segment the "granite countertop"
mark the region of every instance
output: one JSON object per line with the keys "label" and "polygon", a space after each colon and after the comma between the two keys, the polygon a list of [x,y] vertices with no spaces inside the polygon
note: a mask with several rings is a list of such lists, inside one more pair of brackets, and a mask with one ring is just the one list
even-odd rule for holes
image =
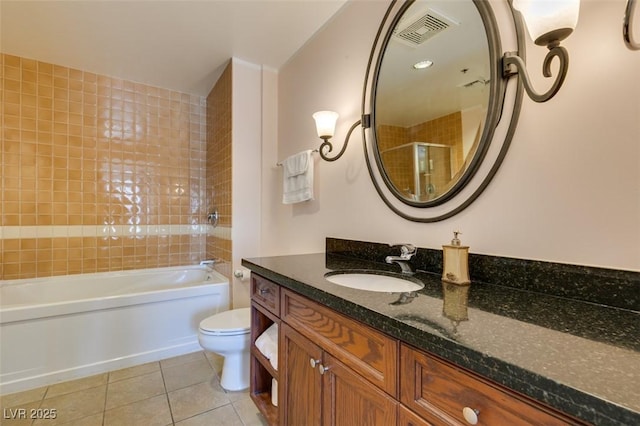
{"label": "granite countertop", "polygon": [[[333,284],[325,279],[325,273],[338,270],[355,270],[396,271],[397,266],[323,253],[243,259],[242,265],[262,276],[416,347],[430,352],[576,417],[597,425],[640,425],[640,312],[538,293],[505,286],[472,282],[471,287],[445,286],[437,273],[419,272],[413,276],[426,285],[423,289],[411,294],[375,292],[353,289]],[[468,297],[467,307],[463,302]]]}

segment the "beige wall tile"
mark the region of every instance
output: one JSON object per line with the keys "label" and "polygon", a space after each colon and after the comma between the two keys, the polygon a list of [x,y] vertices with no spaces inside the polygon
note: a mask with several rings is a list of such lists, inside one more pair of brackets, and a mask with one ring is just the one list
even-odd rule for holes
{"label": "beige wall tile", "polygon": [[[7,226],[93,225],[97,227],[113,224],[166,224],[183,225],[203,223],[206,217],[206,206],[202,201],[206,164],[190,160],[205,157],[206,143],[206,112],[203,98],[10,55],[1,54],[2,67],[3,151],[2,159],[3,187],[0,209],[0,225]],[[146,236],[148,246],[155,245],[155,258],[148,249],[126,253],[128,258],[97,259],[94,252],[59,249],[67,256],[66,271],[62,259],[36,266],[33,253],[25,253],[22,259],[4,265],[0,279],[12,279],[51,275],[173,265],[205,257],[205,244],[175,244],[158,247],[156,240]],[[110,253],[111,257],[126,256],[123,251]]]}

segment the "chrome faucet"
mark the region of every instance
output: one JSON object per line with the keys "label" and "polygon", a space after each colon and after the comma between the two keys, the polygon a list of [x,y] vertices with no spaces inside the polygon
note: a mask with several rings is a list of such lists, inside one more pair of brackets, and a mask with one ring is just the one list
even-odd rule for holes
{"label": "chrome faucet", "polygon": [[410,244],[397,244],[395,245],[389,245],[392,247],[400,246],[401,253],[400,256],[388,256],[385,258],[385,262],[390,264],[393,263],[397,263],[401,268],[403,274],[413,274],[414,272],[410,264],[409,265],[409,260],[417,253],[417,249],[414,245]]}
{"label": "chrome faucet", "polygon": [[199,265],[203,266],[207,266],[212,268],[216,262],[215,259],[206,259],[208,260],[204,260],[200,261]]}

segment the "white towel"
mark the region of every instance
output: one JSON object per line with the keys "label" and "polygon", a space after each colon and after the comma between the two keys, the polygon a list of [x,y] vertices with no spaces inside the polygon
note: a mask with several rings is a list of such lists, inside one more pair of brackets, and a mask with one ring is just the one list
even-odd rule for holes
{"label": "white towel", "polygon": [[283,204],[291,204],[314,199],[313,190],[313,159],[311,156],[312,150],[307,150],[289,157],[282,162],[283,170]]}
{"label": "white towel", "polygon": [[266,330],[256,339],[255,344],[256,348],[268,359],[276,371],[278,367],[278,328],[277,324],[273,324]]}

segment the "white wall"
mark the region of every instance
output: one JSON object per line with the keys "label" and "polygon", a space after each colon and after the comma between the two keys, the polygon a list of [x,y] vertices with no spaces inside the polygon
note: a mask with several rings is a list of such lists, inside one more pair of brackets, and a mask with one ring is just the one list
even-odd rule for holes
{"label": "white wall", "polygon": [[[261,192],[262,122],[262,67],[236,58],[232,58],[232,227],[232,243],[233,271],[241,269],[241,259],[258,255],[260,251],[261,225]],[[234,308],[249,306],[249,281],[232,277],[232,302]]]}
{"label": "white wall", "polygon": [[[263,205],[271,210],[263,216],[263,255],[321,252],[327,236],[382,242],[411,242],[423,247],[438,248],[449,241],[454,229],[463,231],[462,240],[476,253],[634,270],[640,270],[640,52],[627,50],[622,40],[621,23],[625,4],[624,0],[583,0],[577,30],[564,44],[570,52],[570,69],[565,85],[554,99],[540,105],[526,98],[511,148],[500,171],[484,193],[466,210],[450,219],[432,224],[413,223],[397,216],[378,198],[365,166],[360,133],[355,132],[345,156],[335,163],[327,163],[316,157],[316,201],[286,207],[281,204],[281,171],[274,166],[263,169]],[[373,38],[388,4],[384,1],[353,1],[346,6],[280,70],[278,82],[278,133],[277,156],[281,159],[293,153],[319,144],[311,114],[319,109],[332,109],[341,113],[335,139],[339,143],[352,123],[359,118],[364,76]],[[539,88],[549,87],[541,76],[541,62],[546,52],[529,41],[527,48],[530,73]]]}

